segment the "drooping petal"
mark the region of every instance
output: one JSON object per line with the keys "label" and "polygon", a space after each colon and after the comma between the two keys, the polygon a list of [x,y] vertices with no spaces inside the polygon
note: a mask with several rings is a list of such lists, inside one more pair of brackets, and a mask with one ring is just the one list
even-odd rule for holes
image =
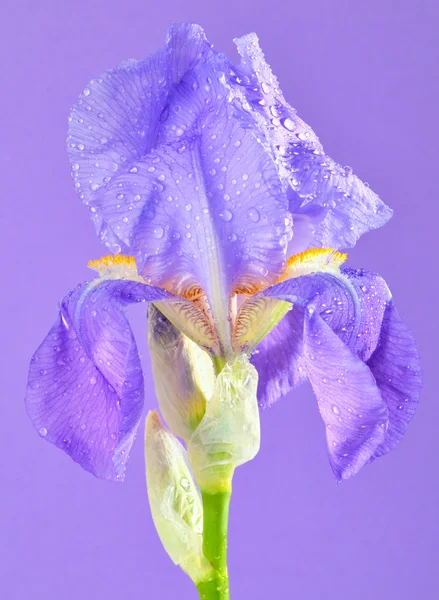
{"label": "drooping petal", "polygon": [[143,377],[136,344],[127,319],[125,309],[128,304],[166,299],[170,296],[167,292],[144,284],[125,280],[94,281],[80,286],[63,299],[57,320],[31,361],[26,399],[26,407],[34,426],[42,437],[64,450],[85,469],[104,479],[123,480],[125,465],[139,422],[143,405]]}
{"label": "drooping petal", "polygon": [[[333,334],[345,348],[346,361],[351,355],[366,365],[376,382],[376,386],[388,412],[388,421],[383,440],[371,457],[376,458],[394,448],[404,434],[417,406],[422,383],[417,349],[410,331],[397,314],[390,292],[384,280],[378,275],[361,270],[357,271],[342,267],[339,274],[317,273],[284,281],[266,290],[263,294],[293,303],[293,308],[258,347],[259,352],[252,359],[260,375],[260,402],[268,406],[295,386],[298,369],[306,365],[308,375],[311,380],[309,365],[302,343],[303,330],[305,326],[302,313],[296,311],[311,308]],[[275,362],[280,366],[277,372],[269,367]],[[296,315],[294,327],[290,326],[290,320]],[[327,379],[323,371],[329,363],[320,372],[321,377]],[[339,366],[344,368],[345,363],[340,359]],[[283,343],[276,343],[280,337]]]}
{"label": "drooping petal", "polygon": [[287,199],[282,190],[273,162],[251,132],[244,130],[232,116],[215,69],[201,65],[187,74],[173,94],[169,114],[163,124],[159,138],[162,144],[111,181],[98,197],[99,210],[113,232],[136,252],[139,264],[143,266],[142,274],[153,283],[189,297],[204,289],[215,317],[219,323],[226,323],[228,295],[236,289],[254,291],[275,281],[283,267],[290,223],[287,219]]}
{"label": "drooping petal", "polygon": [[351,269],[342,268],[339,273],[316,273],[286,280],[267,289],[262,294],[282,300],[304,307],[312,306],[329,326],[352,351],[364,361],[370,357],[377,345],[384,313],[387,305],[391,298],[391,294],[384,280],[377,275],[361,270],[356,271]]}
{"label": "drooping petal", "polygon": [[[240,307],[234,323],[233,340],[234,347],[237,352],[250,352],[277,324],[291,307],[288,303],[273,297],[269,297],[264,293],[249,297]],[[315,249],[315,248],[289,258],[282,274],[277,283],[291,278],[295,278],[317,272],[339,275],[340,266],[346,259],[348,255],[329,249]]]}
{"label": "drooping petal", "polygon": [[284,317],[280,322],[259,344],[250,359],[259,374],[258,389],[258,402],[261,407],[268,408],[294,388],[307,380],[307,375],[304,362],[303,349],[303,309],[295,305]]}
{"label": "drooping petal", "polygon": [[210,47],[201,28],[195,24],[185,23],[170,27],[165,48],[142,60],[128,60],[97,78],[90,81],[73,107],[69,122],[69,130],[67,142],[73,177],[79,196],[90,209],[97,231],[114,252],[120,252],[124,247],[108,227],[96,205],[96,197],[101,189],[116,177],[121,169],[142,158],[154,145],[156,134],[167,107],[169,94],[174,84],[178,83],[183,76],[210,52]]}
{"label": "drooping petal", "polygon": [[[314,216],[316,208],[321,211],[321,220],[316,225],[309,247],[316,246],[340,248],[353,246],[362,234],[385,224],[392,215],[391,211],[367,185],[354,175],[349,167],[341,167],[325,154],[323,148],[313,130],[297,116],[296,111],[285,101],[277,81],[265,59],[255,34],[249,34],[235,41],[242,59],[241,65],[235,69],[236,75],[231,77],[229,84],[236,103],[237,114],[244,126],[257,132],[265,141],[277,164],[281,177],[291,188],[290,211],[294,214]],[[298,249],[304,250],[308,245]]]}
{"label": "drooping petal", "polygon": [[315,310],[306,314],[304,331],[304,352],[308,376],[318,401],[320,413],[325,423],[329,457],[332,469],[337,480],[347,479],[358,472],[361,467],[374,455],[378,446],[383,442],[387,425],[388,411],[371,371],[367,365],[353,354],[350,350],[325,322]]}
{"label": "drooping petal", "polygon": [[384,439],[375,452],[373,458],[376,458],[394,449],[403,436],[416,410],[422,385],[422,377],[418,352],[411,332],[401,319],[392,301],[387,306],[384,316],[377,348],[367,363],[376,381],[389,412],[389,425]]}

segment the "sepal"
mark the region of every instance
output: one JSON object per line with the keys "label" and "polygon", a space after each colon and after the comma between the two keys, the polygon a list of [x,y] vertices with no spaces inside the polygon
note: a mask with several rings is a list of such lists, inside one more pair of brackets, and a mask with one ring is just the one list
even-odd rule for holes
{"label": "sepal", "polygon": [[232,362],[226,364],[217,377],[211,398],[207,400],[204,417],[187,443],[189,459],[197,481],[204,492],[215,493],[229,489],[234,469],[238,466],[247,462],[256,456],[260,446],[260,425],[257,392],[258,374],[246,355],[241,355]]}

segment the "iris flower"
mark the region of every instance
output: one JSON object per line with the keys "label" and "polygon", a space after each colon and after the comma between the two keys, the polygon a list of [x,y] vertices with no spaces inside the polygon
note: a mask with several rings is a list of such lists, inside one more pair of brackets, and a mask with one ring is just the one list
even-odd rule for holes
{"label": "iris flower", "polygon": [[392,450],[401,439],[417,406],[421,384],[418,354],[411,332],[399,317],[387,285],[379,275],[345,267],[346,255],[340,251],[353,246],[361,235],[386,223],[393,213],[364,182],[327,156],[313,130],[300,119],[284,98],[253,33],[235,41],[242,60],[236,65],[212,48],[199,25],[183,24],[170,27],[164,48],[145,59],[127,61],[88,83],[74,106],[69,120],[68,149],[75,188],[90,212],[97,232],[112,254],[89,264],[98,276],[78,286],[62,300],[57,319],[31,361],[26,401],[28,412],[39,435],[64,450],[84,468],[101,478],[121,480],[143,409],[145,383],[136,345],[125,311],[130,304],[151,303],[164,319],[211,357],[217,373],[237,357],[248,356],[259,374],[258,401],[261,407],[269,407],[301,382],[311,382],[326,429],[330,463],[337,480],[348,479],[366,463]]}

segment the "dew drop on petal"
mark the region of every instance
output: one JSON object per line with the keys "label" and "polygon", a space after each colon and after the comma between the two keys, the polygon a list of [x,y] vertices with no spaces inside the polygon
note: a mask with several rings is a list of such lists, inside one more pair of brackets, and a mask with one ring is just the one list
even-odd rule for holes
{"label": "dew drop on petal", "polygon": [[227,209],[225,209],[219,212],[219,216],[225,221],[227,222],[231,220],[233,217],[233,212]]}
{"label": "dew drop on petal", "polygon": [[160,239],[163,238],[164,234],[164,229],[163,227],[159,225],[160,226],[155,227],[154,231],[154,235],[156,239]]}
{"label": "dew drop on petal", "polygon": [[260,220],[260,214],[258,210],[254,207],[252,208],[251,208],[247,211],[247,215],[251,222],[256,223]]}
{"label": "dew drop on petal", "polygon": [[282,121],[282,125],[289,131],[293,131],[295,129],[295,125],[291,118],[286,118]]}

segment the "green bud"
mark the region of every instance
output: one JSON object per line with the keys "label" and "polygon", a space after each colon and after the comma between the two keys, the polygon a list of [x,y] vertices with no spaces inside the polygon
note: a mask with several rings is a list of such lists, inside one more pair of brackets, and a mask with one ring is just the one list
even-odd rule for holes
{"label": "green bud", "polygon": [[212,393],[215,381],[215,375],[212,361],[209,355],[171,323],[154,305],[150,305],[148,319],[148,340],[152,363],[152,367],[156,393],[161,412],[170,430],[176,435],[186,440],[190,437],[204,416],[206,400]]}
{"label": "green bud", "polygon": [[257,400],[258,374],[246,355],[241,355],[231,363],[227,363],[217,377],[211,398],[207,399],[205,415],[187,443],[189,459],[196,478],[203,491],[215,493],[229,489],[234,469],[255,457],[260,447],[260,431],[259,410]]}
{"label": "green bud", "polygon": [[145,430],[145,446],[146,474],[149,502],[154,523],[162,544],[174,563],[180,566],[196,584],[213,576],[213,568],[204,556],[202,548],[203,510],[199,492],[188,466],[186,451],[176,437],[165,428],[157,411],[153,411],[148,414]]}

